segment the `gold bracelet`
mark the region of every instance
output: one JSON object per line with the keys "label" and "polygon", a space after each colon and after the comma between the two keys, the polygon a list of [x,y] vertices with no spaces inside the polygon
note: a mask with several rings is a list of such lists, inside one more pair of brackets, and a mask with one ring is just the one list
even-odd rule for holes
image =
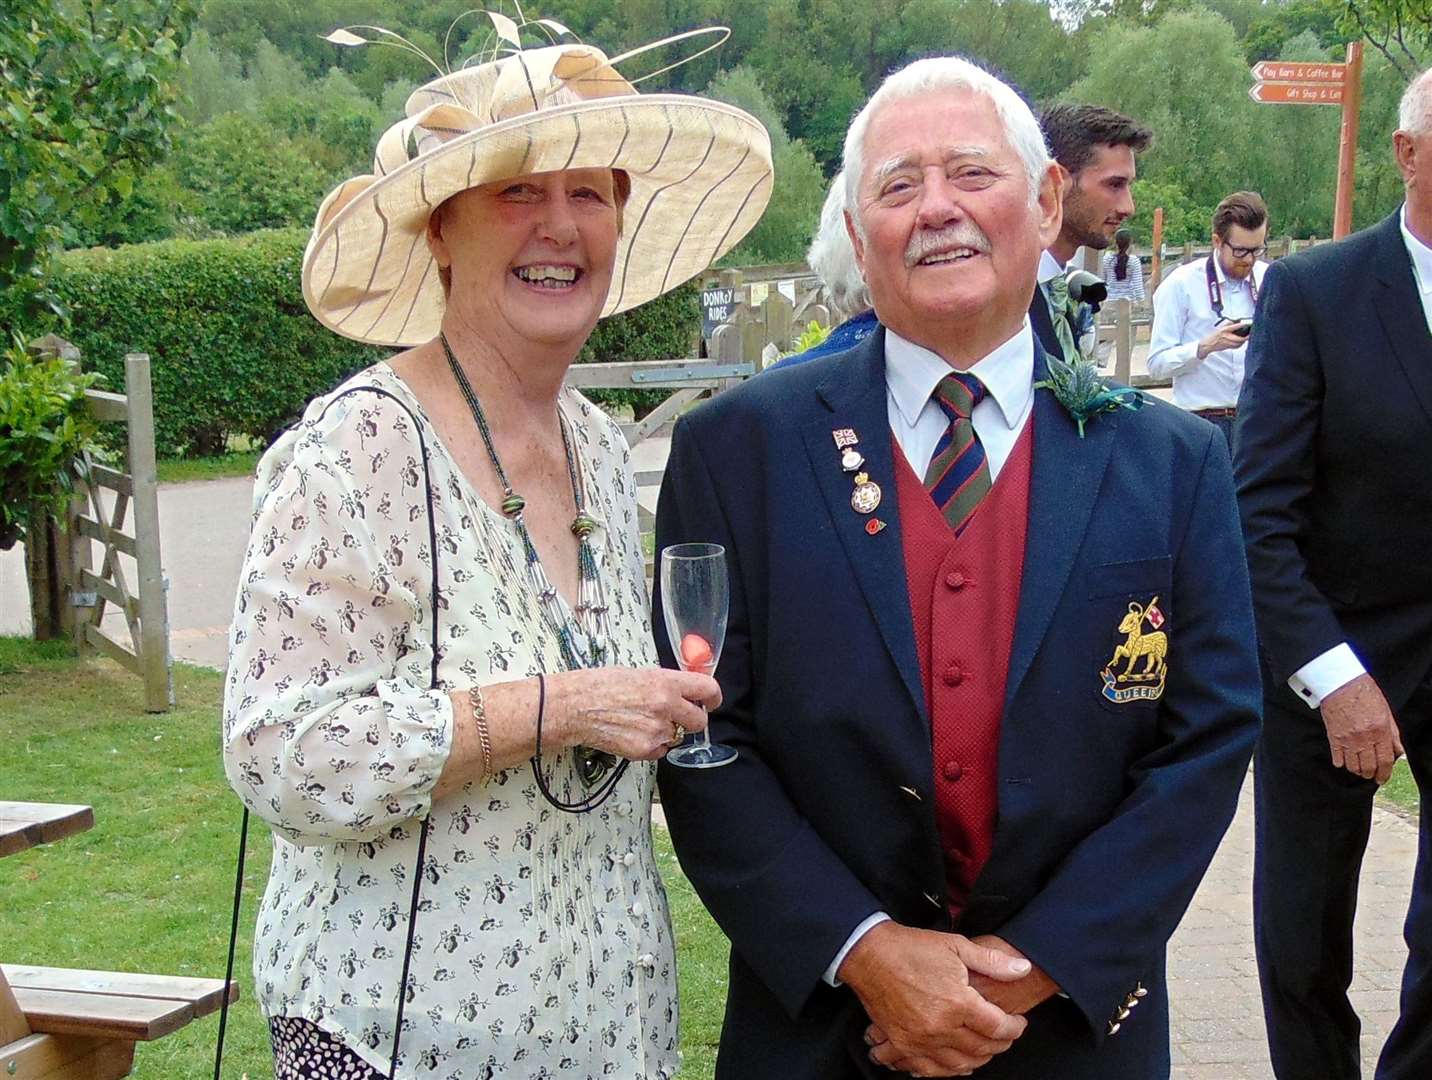
{"label": "gold bracelet", "polygon": [[485,709],[480,687],[474,685],[469,689],[468,696],[480,743],[483,762],[483,776],[490,776],[493,772],[493,761],[492,748]]}

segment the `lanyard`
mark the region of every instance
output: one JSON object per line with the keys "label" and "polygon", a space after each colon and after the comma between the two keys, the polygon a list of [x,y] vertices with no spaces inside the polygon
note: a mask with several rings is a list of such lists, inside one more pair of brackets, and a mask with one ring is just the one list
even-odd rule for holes
{"label": "lanyard", "polygon": [[[1221,321],[1226,319],[1223,312],[1223,298],[1221,285],[1216,274],[1214,262],[1214,253],[1210,253],[1205,264],[1206,279],[1210,304],[1216,318]],[[1250,269],[1248,280],[1252,300],[1256,307],[1257,297],[1257,284],[1253,273]]]}

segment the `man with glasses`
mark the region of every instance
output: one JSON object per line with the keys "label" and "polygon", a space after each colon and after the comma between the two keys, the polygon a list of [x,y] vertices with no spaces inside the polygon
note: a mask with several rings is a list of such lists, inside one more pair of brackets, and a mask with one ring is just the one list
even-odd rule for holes
{"label": "man with glasses", "polygon": [[1212,253],[1179,267],[1166,277],[1154,296],[1154,315],[1148,363],[1151,376],[1172,379],[1174,404],[1211,421],[1230,437],[1244,375],[1245,349],[1260,286],[1268,264],[1260,260],[1266,250],[1268,211],[1263,199],[1255,192],[1237,192],[1226,197],[1215,210],[1212,223]]}

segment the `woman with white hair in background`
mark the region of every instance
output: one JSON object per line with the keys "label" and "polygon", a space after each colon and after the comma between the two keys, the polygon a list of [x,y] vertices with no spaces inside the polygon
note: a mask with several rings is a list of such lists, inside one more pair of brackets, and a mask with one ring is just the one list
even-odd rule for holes
{"label": "woman with white hair in background", "polygon": [[790,366],[852,348],[871,335],[879,325],[863,277],[857,264],[845,221],[846,193],[843,169],[833,179],[823,206],[818,232],[807,253],[807,262],[823,286],[834,326],[826,338],[808,350],[782,359],[775,366]]}
{"label": "woman with white hair in background", "polygon": [[374,174],[346,181],[322,203],[303,264],[304,297],[316,318],[335,333],[403,350],[314,401],[259,465],[253,530],[234,616],[224,715],[224,762],[235,791],[274,831],[274,859],[255,934],[255,991],[270,1026],[277,1078],[408,1076],[669,1080],[678,1070],[676,966],[669,915],[650,840],[653,763],[721,699],[709,675],[661,670],[653,648],[630,455],[619,427],[563,381],[600,316],[628,309],[680,285],[735,245],[759,218],[772,188],[769,136],[743,111],[689,95],[638,95],[612,60],[590,45],[562,43],[459,69],[418,89],[377,147]]}

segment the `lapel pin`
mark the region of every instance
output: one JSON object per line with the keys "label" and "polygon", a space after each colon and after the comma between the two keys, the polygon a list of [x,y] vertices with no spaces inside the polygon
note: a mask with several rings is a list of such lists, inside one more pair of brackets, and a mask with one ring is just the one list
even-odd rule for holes
{"label": "lapel pin", "polygon": [[841,460],[842,469],[846,472],[854,473],[864,464],[864,458],[854,446],[843,449]]}
{"label": "lapel pin", "polygon": [[838,450],[844,450],[845,448],[854,446],[858,442],[858,438],[854,430],[850,428],[841,428],[832,430],[832,435]]}
{"label": "lapel pin", "polygon": [[886,527],[886,523],[882,520],[878,518],[871,518],[866,522],[865,529],[868,535],[875,536]]}
{"label": "lapel pin", "polygon": [[860,472],[855,475],[854,480],[855,485],[851,498],[851,504],[853,509],[862,514],[870,514],[879,506],[882,495],[880,487],[870,479],[868,473]]}

